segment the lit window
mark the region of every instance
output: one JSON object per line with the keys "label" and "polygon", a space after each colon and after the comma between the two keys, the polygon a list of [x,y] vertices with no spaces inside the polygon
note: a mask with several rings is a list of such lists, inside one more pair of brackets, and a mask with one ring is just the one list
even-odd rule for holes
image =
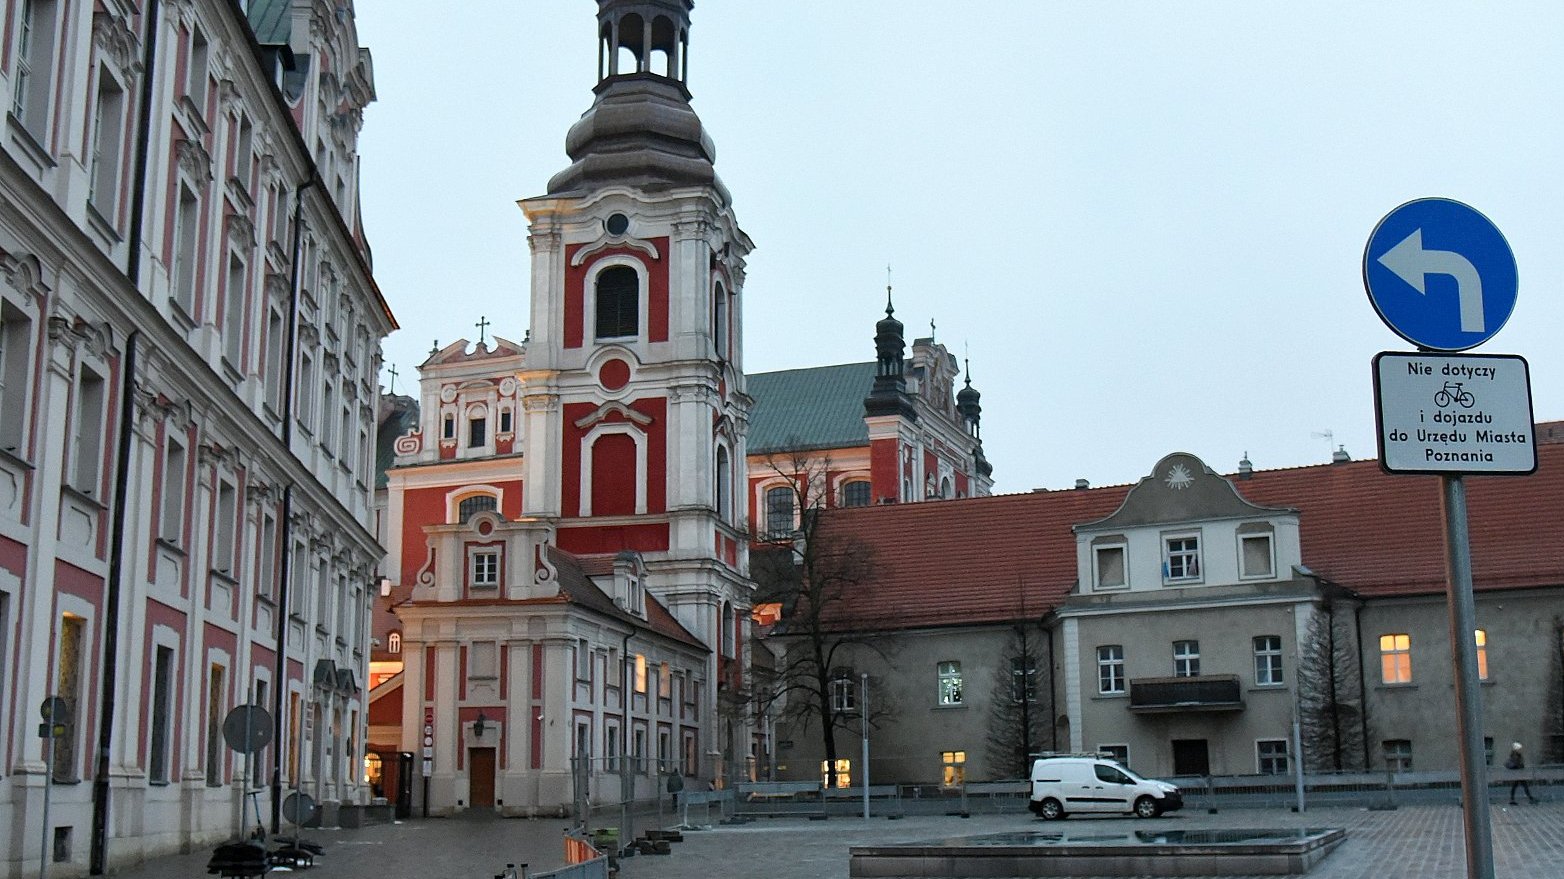
{"label": "lit window", "polygon": [[635,270],[627,266],[614,266],[606,269],[598,275],[596,283],[596,324],[595,337],[599,339],[634,336],[638,335],[639,277]]}
{"label": "lit window", "polygon": [[[835,760],[836,789],[852,787],[851,772],[851,760],[843,758]],[[831,764],[827,761],[821,761],[821,784],[830,787],[830,772]]]}
{"label": "lit window", "polygon": [[1125,692],[1124,649],[1122,645],[1105,645],[1097,647],[1097,656],[1099,676],[1099,692],[1103,694],[1121,694]]}
{"label": "lit window", "polygon": [[499,586],[499,551],[474,551],[471,556],[471,585],[476,588],[492,588]]}
{"label": "lit window", "polygon": [[662,662],[659,667],[658,684],[658,697],[661,699],[668,699],[671,697],[672,683],[670,663],[666,662]]}
{"label": "lit window", "polygon": [[871,483],[866,480],[855,480],[843,484],[841,491],[841,506],[846,507],[870,506],[871,496]]}
{"label": "lit window", "polygon": [[1097,589],[1109,589],[1122,588],[1127,585],[1125,561],[1125,547],[1121,545],[1096,547],[1094,551],[1095,584]]}
{"label": "lit window", "polygon": [[1241,578],[1266,578],[1274,576],[1274,563],[1271,534],[1246,534],[1240,536]]}
{"label": "lit window", "polygon": [[1413,765],[1412,760],[1412,746],[1410,740],[1383,740],[1382,747],[1386,768],[1391,771],[1411,771]]}
{"label": "lit window", "polygon": [[1388,684],[1410,683],[1412,679],[1410,648],[1410,636],[1406,634],[1387,634],[1380,637],[1379,641],[1381,656],[1382,682]]}
{"label": "lit window", "polygon": [[1288,757],[1288,742],[1284,739],[1264,740],[1257,742],[1257,766],[1259,774],[1272,775],[1285,775],[1289,772]]}
{"label": "lit window", "polygon": [[1478,628],[1475,632],[1476,655],[1479,680],[1488,680],[1487,644],[1486,631]]}
{"label": "lit window", "polygon": [[1195,581],[1200,578],[1200,559],[1199,538],[1195,536],[1168,537],[1165,541],[1164,580],[1168,582],[1184,582]]}
{"label": "lit window", "polygon": [[954,787],[964,785],[965,781],[965,769],[966,755],[965,751],[942,751],[941,756],[943,766],[942,775],[942,787]]}
{"label": "lit window", "polygon": [[938,704],[945,706],[962,705],[962,678],[960,661],[943,661],[938,664]]}
{"label": "lit window", "polygon": [[1189,677],[1200,676],[1200,653],[1198,640],[1183,640],[1173,642],[1174,676],[1179,677]]}
{"label": "lit window", "polygon": [[645,694],[647,691],[647,662],[644,655],[638,654],[635,657],[635,672],[634,691],[639,694]]}
{"label": "lit window", "polygon": [[1254,637],[1253,642],[1255,665],[1255,681],[1257,685],[1279,685],[1283,683],[1281,637],[1272,635]]}

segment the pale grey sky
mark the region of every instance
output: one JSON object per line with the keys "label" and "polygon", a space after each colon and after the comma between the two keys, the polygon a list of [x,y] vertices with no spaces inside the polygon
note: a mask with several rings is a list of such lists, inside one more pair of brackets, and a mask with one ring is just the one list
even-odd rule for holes
{"label": "pale grey sky", "polygon": [[[689,84],[741,223],[756,243],[745,288],[746,366],[752,372],[873,359],[872,330],[883,309],[886,264],[894,265],[895,305],[911,336],[936,333],[956,353],[970,349],[974,386],[983,392],[985,444],[1000,492],[1131,482],[1169,451],[1190,451],[1227,473],[1246,451],[1258,469],[1328,461],[1327,430],[1357,458],[1376,454],[1370,361],[1377,351],[1409,348],[1379,322],[1362,289],[1361,250],[1378,219],[1402,202],[1429,195],[1460,199],[1486,214],[1508,237],[1520,269],[1519,302],[1506,328],[1476,352],[1526,356],[1538,420],[1564,419],[1564,112],[1564,5],[1556,2],[1110,2],[875,0],[697,0],[692,20]],[[526,222],[515,200],[543,193],[548,177],[565,167],[564,132],[592,102],[595,4],[589,0],[465,0],[434,8],[413,0],[358,0],[359,38],[374,54],[377,93],[362,134],[364,214],[380,285],[403,327],[384,346],[404,393],[433,342],[475,337],[480,314],[513,340],[527,331],[529,286]]]}

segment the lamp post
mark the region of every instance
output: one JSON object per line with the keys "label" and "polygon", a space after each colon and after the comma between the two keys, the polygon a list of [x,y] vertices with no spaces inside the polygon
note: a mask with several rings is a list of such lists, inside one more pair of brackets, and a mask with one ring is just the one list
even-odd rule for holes
{"label": "lamp post", "polygon": [[861,676],[861,728],[862,750],[862,786],[863,818],[867,820],[870,816],[869,791],[869,740],[868,736],[869,722],[869,704],[868,675],[865,671]]}

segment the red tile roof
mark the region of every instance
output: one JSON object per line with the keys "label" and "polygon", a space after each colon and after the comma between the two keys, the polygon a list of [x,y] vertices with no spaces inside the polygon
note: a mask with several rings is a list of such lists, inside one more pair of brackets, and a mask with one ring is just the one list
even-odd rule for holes
{"label": "red tile roof", "polygon": [[[863,627],[903,628],[984,623],[1037,617],[1060,603],[1076,584],[1076,555],[1073,525],[1107,517],[1123,500],[1130,486],[1109,487],[834,510],[822,517],[823,533],[859,540],[873,555],[877,573],[873,583],[828,612],[829,617]],[[1437,593],[1445,589],[1445,557],[1440,482],[1436,476],[1388,476],[1371,460],[1254,473],[1247,481],[1228,476],[1246,499],[1261,505],[1299,509],[1303,564],[1313,571],[1366,597]],[[1538,444],[1539,470],[1526,477],[1471,477],[1466,479],[1475,586],[1481,590],[1564,585],[1564,444]]]}

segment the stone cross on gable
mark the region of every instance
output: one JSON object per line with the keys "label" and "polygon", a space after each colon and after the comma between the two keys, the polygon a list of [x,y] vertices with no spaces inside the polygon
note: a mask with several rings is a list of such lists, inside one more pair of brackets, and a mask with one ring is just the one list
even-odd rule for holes
{"label": "stone cross on gable", "polygon": [[395,395],[396,390],[395,386],[396,380],[399,374],[396,367],[393,363],[389,368],[390,384],[390,394]]}
{"label": "stone cross on gable", "polygon": [[486,316],[480,316],[480,321],[474,325],[480,330],[480,336],[479,345],[485,345],[486,329],[491,323],[487,321]]}

